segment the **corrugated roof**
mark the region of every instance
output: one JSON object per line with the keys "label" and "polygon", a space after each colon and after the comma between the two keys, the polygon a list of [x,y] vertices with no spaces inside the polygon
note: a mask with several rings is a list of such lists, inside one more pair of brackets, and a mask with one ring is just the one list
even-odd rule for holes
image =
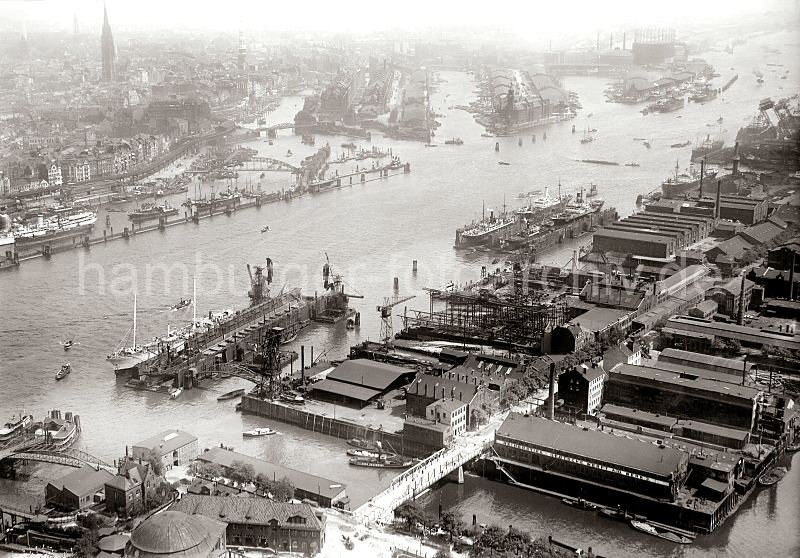
{"label": "corrugated roof", "polygon": [[415,373],[408,368],[366,359],[356,359],[343,361],[335,370],[328,374],[328,379],[378,390],[385,390],[404,375]]}
{"label": "corrugated roof", "polygon": [[323,392],[352,398],[357,400],[366,402],[380,395],[383,391],[346,383],[326,378],[312,385],[312,394],[315,392]]}
{"label": "corrugated roof", "polygon": [[688,461],[688,456],[681,451],[667,447],[662,448],[647,442],[614,435],[600,430],[585,430],[578,426],[549,420],[541,417],[525,416],[518,413],[511,413],[497,431],[496,437],[506,437],[592,459],[602,462],[621,466],[663,477],[669,477]]}
{"label": "corrugated roof", "polygon": [[[688,351],[672,348],[664,348],[660,354],[657,360],[678,361],[692,363],[701,368],[724,368],[732,371],[738,375],[742,372],[744,365],[744,361],[720,357],[707,354]],[[716,303],[710,299],[703,302],[705,303],[710,302],[716,307]]]}
{"label": "corrugated roof", "polygon": [[[195,495],[187,494],[173,504],[169,509],[192,515],[201,515],[216,520],[232,524],[266,525],[272,521],[277,521],[281,527],[299,530],[319,530],[323,526],[309,504],[280,503],[266,498],[234,498],[226,496]],[[306,523],[289,522],[288,519],[296,517],[304,518]]]}

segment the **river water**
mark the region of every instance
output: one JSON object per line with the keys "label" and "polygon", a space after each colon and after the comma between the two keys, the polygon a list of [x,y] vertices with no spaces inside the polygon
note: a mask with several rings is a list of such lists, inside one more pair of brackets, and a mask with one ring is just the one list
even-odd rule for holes
{"label": "river water", "polygon": [[[52,408],[81,414],[83,433],[75,446],[109,461],[123,455],[127,446],[165,428],[181,428],[196,434],[204,448],[223,443],[246,453],[345,483],[355,507],[391,481],[391,473],[348,467],[342,441],[279,424],[280,436],[242,441],[241,431],[266,424],[266,420],[236,414],[232,402],[216,403],[216,395],[247,384],[236,379],[185,393],[177,400],[124,388],[104,360],[131,328],[134,290],[138,296],[138,336],[146,339],[192,317],[166,308],[192,293],[192,279],[196,279],[198,313],[246,306],[248,281],[245,263],[276,262],[273,289],[300,285],[306,295],[322,289],[321,269],[327,252],[334,270],[343,275],[348,292],[365,296],[351,302],[362,314],[360,330],[312,324],[293,345],[326,349],[328,358],[342,358],[353,343],[378,336],[380,325],[375,306],[392,293],[392,278],[399,277],[399,293],[417,295],[408,308],[428,308],[423,288],[474,280],[494,256],[481,253],[466,255],[452,250],[455,228],[480,217],[482,207],[518,206],[517,193],[548,187],[571,193],[595,181],[602,197],[624,215],[633,211],[636,194],[654,190],[674,169],[676,157],[682,168],[688,164],[691,148],[671,149],[669,144],[720,133],[729,141],[754,113],[760,98],[788,96],[800,89],[797,72],[780,81],[774,71],[792,68],[800,53],[787,34],[749,41],[734,54],[712,53],[706,57],[721,72],[720,87],[736,71],[741,78],[728,92],[705,106],[691,104],[671,114],[642,116],[638,107],[604,103],[605,78],[567,78],[564,85],[578,92],[584,108],[576,120],[548,127],[546,141],[538,129],[535,145],[530,137],[484,138],[469,113],[447,108],[473,99],[472,76],[448,71],[433,98],[433,109],[445,114],[436,141],[461,136],[465,145],[427,148],[420,144],[373,137],[372,145],[390,148],[413,168],[409,174],[222,216],[79,251],[26,262],[17,270],[0,274],[2,317],[0,324],[0,420],[22,411],[40,416]],[[561,505],[551,499],[469,476],[464,486],[449,485],[427,497],[430,505],[456,506],[469,518],[476,512],[481,523],[513,524],[613,555],[661,556],[673,550],[657,541]],[[718,532],[679,552],[688,556],[717,554],[786,556],[798,553],[799,474],[795,467],[776,490],[763,491]],[[54,466],[31,466],[32,483],[0,482],[0,500],[24,505],[41,501],[45,482],[65,472]],[[283,158],[291,148],[295,165],[327,140],[337,156],[347,138],[317,136],[317,147],[301,146],[299,138],[283,132],[271,147],[264,140],[248,143],[264,156]],[[237,187],[260,182],[267,191],[290,185],[290,174],[241,172]],[[288,97],[270,117],[270,123],[290,121],[303,101]],[[639,163],[640,168],[596,166],[574,161],[585,157]],[[540,259],[565,265],[574,247],[565,245]],[[75,372],[57,385],[52,377],[66,359]],[[584,127],[598,129],[595,143],[583,146],[578,140]],[[124,212],[109,214],[116,231],[126,224]],[[767,82],[759,87],[751,73],[756,66],[764,71]],[[66,355],[58,342],[72,337],[78,344]],[[762,46],[768,42],[784,51],[779,55],[766,55]],[[654,148],[647,150],[634,137],[648,137]],[[763,66],[764,56],[771,62],[784,64],[783,68]],[[354,162],[331,167],[350,172]],[[417,274],[412,274],[412,260],[420,262]],[[267,234],[258,232],[266,223],[272,228]],[[227,184],[214,184],[217,193]]]}

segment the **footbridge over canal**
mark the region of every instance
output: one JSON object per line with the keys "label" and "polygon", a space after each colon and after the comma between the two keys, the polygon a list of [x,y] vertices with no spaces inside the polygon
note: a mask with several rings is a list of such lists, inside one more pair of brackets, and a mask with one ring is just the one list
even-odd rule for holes
{"label": "footbridge over canal", "polygon": [[392,521],[394,510],[404,503],[415,498],[451,473],[457,471],[465,464],[490,450],[493,439],[494,427],[491,430],[465,436],[457,439],[454,444],[437,452],[398,475],[386,489],[355,510],[353,514],[355,518],[363,523]]}

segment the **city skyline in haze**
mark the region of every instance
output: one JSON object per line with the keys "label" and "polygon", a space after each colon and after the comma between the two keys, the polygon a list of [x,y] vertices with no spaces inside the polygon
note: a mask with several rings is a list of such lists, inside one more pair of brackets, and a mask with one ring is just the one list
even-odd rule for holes
{"label": "city skyline in haze", "polygon": [[[541,6],[530,2],[507,2],[506,8],[489,11],[450,0],[434,3],[412,0],[395,7],[370,4],[350,5],[345,9],[339,4],[314,0],[305,1],[301,11],[297,5],[235,0],[219,4],[191,2],[187,0],[164,2],[145,0],[135,3],[110,0],[105,2],[114,31],[131,32],[161,29],[228,31],[242,29],[252,31],[314,31],[332,33],[362,34],[385,31],[413,32],[452,28],[504,29],[529,42],[557,37],[561,35],[640,26],[683,26],[720,23],[776,10],[796,10],[797,3],[792,0],[773,0],[762,2],[712,0],[698,4],[689,0],[674,0],[667,11],[664,5],[654,6],[631,0],[606,3],[583,1],[570,3],[568,9],[559,4]],[[98,34],[102,26],[104,2],[99,0],[64,2],[49,0],[7,0],[0,3],[0,20],[6,30],[26,27],[28,31],[72,31],[76,18],[82,33]]]}

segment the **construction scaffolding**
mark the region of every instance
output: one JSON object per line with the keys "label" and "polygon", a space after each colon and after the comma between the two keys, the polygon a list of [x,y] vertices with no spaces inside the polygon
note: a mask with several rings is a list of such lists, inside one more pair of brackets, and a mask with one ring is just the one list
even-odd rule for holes
{"label": "construction scaffolding", "polygon": [[567,318],[567,311],[565,302],[541,304],[523,304],[490,299],[478,295],[454,294],[444,301],[444,309],[434,310],[432,299],[429,311],[412,310],[410,315],[404,315],[404,330],[401,336],[408,338],[420,338],[443,339],[468,343],[486,343],[498,346],[536,351],[540,349],[542,336],[547,330],[565,323]]}

